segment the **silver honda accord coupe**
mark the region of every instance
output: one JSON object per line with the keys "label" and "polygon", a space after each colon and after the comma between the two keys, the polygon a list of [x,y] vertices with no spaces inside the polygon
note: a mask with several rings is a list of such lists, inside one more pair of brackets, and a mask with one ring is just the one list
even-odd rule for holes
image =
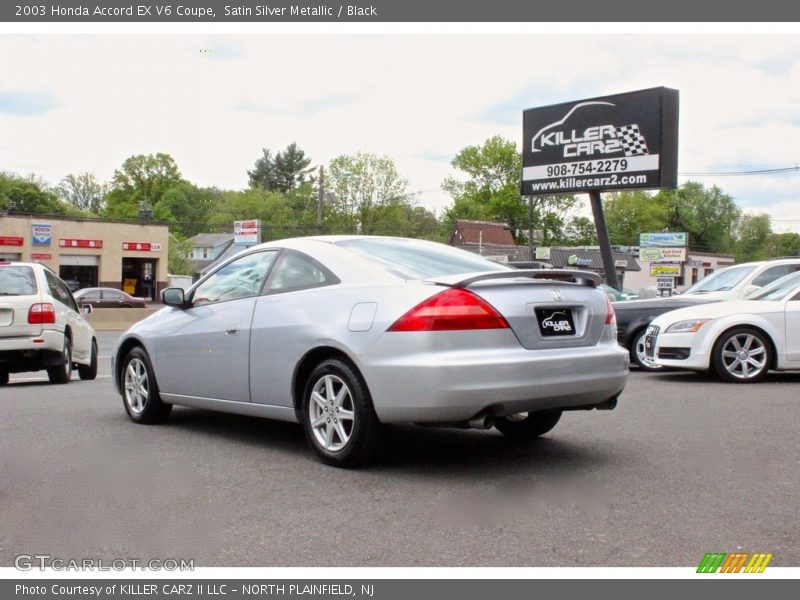
{"label": "silver honda accord coupe", "polygon": [[401,238],[354,236],[321,236],[269,242],[246,250],[225,262],[186,292],[174,287],[162,291],[163,309],[125,331],[114,353],[113,378],[130,418],[137,423],[159,423],[167,418],[174,404],[302,423],[311,449],[324,463],[350,467],[370,462],[381,444],[381,424],[405,422],[495,429],[508,436],[525,440],[551,431],[564,410],[612,409],[627,382],[629,354],[616,343],[615,314],[594,273],[513,269],[468,252],[437,243]]}

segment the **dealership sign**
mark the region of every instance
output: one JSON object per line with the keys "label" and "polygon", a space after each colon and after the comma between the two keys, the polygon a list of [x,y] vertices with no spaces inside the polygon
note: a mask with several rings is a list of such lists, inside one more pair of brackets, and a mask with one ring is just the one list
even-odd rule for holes
{"label": "dealership sign", "polygon": [[160,252],[162,248],[161,244],[159,243],[141,242],[129,241],[127,242],[122,242],[122,247],[123,251],[131,251],[154,252]]}
{"label": "dealership sign", "polygon": [[678,108],[679,91],[662,87],[526,110],[523,114],[523,169],[521,194],[526,195],[546,195],[624,189],[652,189],[677,187]]}
{"label": "dealership sign", "polygon": [[687,251],[686,247],[679,248],[675,247],[640,247],[639,252],[639,260],[653,263],[656,262],[684,262],[687,257]]}
{"label": "dealership sign", "polygon": [[32,224],[32,245],[41,246],[50,246],[52,237],[52,225],[48,224]]}
{"label": "dealership sign", "polygon": [[680,232],[678,233],[641,233],[639,239],[639,247],[683,247],[687,246],[688,236],[687,232]]}

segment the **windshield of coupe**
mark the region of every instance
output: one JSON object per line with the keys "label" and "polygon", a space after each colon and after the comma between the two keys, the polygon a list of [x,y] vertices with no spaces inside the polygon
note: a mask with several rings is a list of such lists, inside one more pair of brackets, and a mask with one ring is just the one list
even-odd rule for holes
{"label": "windshield of coupe", "polygon": [[716,272],[704,278],[684,291],[682,295],[694,293],[706,293],[720,291],[726,291],[734,288],[742,279],[757,267],[754,265],[744,265],[736,267],[730,267]]}
{"label": "windshield of coupe", "polygon": [[34,271],[29,267],[12,265],[0,267],[0,296],[32,295],[37,293],[37,289]]}
{"label": "windshield of coupe", "polygon": [[775,281],[771,284],[745,298],[749,300],[778,301],[783,300],[790,294],[795,291],[800,287],[800,272],[796,272],[785,276]]}
{"label": "windshield of coupe", "polygon": [[338,242],[338,245],[354,251],[366,258],[380,264],[388,270],[406,279],[425,279],[431,277],[490,271],[506,271],[511,268],[489,260],[479,255],[440,244],[416,240],[367,238],[365,239],[351,239]]}

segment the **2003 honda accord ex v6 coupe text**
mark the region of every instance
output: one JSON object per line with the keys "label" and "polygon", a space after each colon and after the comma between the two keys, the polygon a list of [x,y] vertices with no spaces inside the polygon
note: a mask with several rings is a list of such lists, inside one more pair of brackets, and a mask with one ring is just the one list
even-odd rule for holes
{"label": "2003 honda accord ex v6 coupe text", "polygon": [[551,431],[564,410],[613,409],[628,377],[628,352],[617,345],[614,312],[595,275],[578,271],[530,271],[514,269],[452,247],[418,240],[360,236],[322,236],[274,241],[247,249],[218,267],[186,292],[175,287],[162,291],[165,308],[131,327],[121,338],[115,352],[113,377],[131,419],[141,424],[164,421],[175,404],[303,423],[310,447],[323,462],[338,466],[357,466],[374,458],[384,423],[406,422],[496,429],[510,437],[529,438]]}

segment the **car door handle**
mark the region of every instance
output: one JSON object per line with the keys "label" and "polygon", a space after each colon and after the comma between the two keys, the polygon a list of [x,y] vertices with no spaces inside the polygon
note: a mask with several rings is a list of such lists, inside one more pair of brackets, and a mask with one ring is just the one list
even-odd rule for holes
{"label": "car door handle", "polygon": [[237,325],[225,330],[225,335],[237,335],[239,332],[239,326]]}

